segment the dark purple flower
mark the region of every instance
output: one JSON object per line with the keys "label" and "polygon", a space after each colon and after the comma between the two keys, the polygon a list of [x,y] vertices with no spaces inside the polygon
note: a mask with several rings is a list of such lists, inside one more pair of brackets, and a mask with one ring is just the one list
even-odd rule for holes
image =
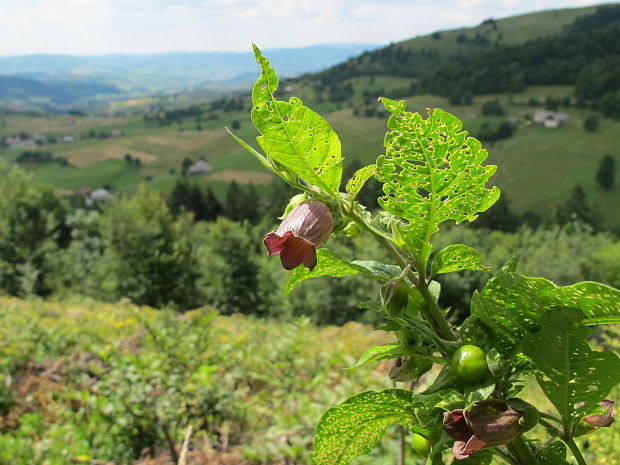
{"label": "dark purple flower", "polygon": [[272,231],[265,237],[264,242],[270,255],[279,254],[283,267],[288,270],[294,269],[302,263],[311,270],[316,266],[316,246],[326,241],[332,231],[334,224],[333,216],[325,203],[315,200],[307,200],[296,206],[284,219],[276,231]]}
{"label": "dark purple flower", "polygon": [[520,421],[522,414],[512,409],[506,403],[496,400],[488,400],[468,409],[460,409],[444,413],[444,429],[455,441],[453,448],[453,454],[458,461],[467,458],[475,452],[486,447],[490,447],[507,443],[523,432]]}

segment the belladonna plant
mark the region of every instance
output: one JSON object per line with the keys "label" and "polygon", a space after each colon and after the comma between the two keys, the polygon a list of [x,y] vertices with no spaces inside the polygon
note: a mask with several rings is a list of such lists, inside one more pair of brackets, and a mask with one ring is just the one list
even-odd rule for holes
{"label": "belladonna plant", "polygon": [[[497,167],[485,163],[487,152],[479,141],[467,134],[458,118],[435,107],[424,115],[406,110],[407,102],[380,98],[389,116],[383,152],[374,162],[358,170],[345,184],[342,179],[343,158],[339,138],[328,122],[293,96],[288,101],[277,100],[278,78],[265,57],[254,48],[262,72],[252,91],[252,121],[260,133],[257,140],[263,152],[236,138],[263,166],[303,193],[305,201],[290,209],[280,226],[263,240],[270,254],[279,254],[284,268],[293,269],[286,290],[287,294],[306,279],[327,275],[337,277],[357,274],[367,277],[369,285],[377,285],[376,301],[363,303],[383,317],[382,331],[393,331],[392,342],[367,349],[355,366],[385,360],[395,360],[389,374],[395,383],[408,383],[398,387],[360,392],[327,411],[318,423],[312,459],[315,465],[348,465],[354,457],[371,452],[391,424],[429,441],[428,464],[443,464],[446,451],[467,463],[489,464],[496,458],[509,465],[587,465],[575,437],[611,424],[615,406],[605,399],[620,381],[620,358],[610,350],[590,346],[591,326],[620,323],[620,290],[591,281],[561,287],[543,278],[520,275],[516,254],[491,276],[484,288],[473,293],[469,308],[454,309],[466,319],[458,324],[440,304],[441,286],[436,276],[463,271],[489,272],[477,250],[455,243],[437,251],[432,239],[444,223],[472,222],[499,199],[499,188],[489,185]],[[379,263],[363,255],[350,262],[320,246],[332,233],[345,233],[351,228],[374,239],[389,255],[389,263]],[[527,381],[538,384],[555,411],[543,413],[516,396]],[[370,212],[355,199],[367,180],[373,178],[383,185],[379,212]],[[525,435],[534,426],[549,439],[537,442]],[[404,463],[404,447],[400,447],[400,463]]]}

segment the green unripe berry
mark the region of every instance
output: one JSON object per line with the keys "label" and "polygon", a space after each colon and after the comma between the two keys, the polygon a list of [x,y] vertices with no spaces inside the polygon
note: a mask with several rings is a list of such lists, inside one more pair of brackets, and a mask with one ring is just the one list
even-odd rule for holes
{"label": "green unripe berry", "polygon": [[431,449],[431,443],[428,439],[421,435],[413,432],[412,443],[412,448],[416,454],[423,457],[427,457]]}
{"label": "green unripe berry", "polygon": [[480,347],[472,345],[463,345],[455,352],[452,358],[452,365],[459,379],[464,383],[468,384],[480,381],[486,376],[490,374],[487,364],[485,352]]}

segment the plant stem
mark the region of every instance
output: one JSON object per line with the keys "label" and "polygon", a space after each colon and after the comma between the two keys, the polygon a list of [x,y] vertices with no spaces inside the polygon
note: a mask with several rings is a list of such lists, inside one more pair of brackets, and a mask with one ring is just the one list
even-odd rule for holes
{"label": "plant stem", "polygon": [[525,442],[521,434],[511,441],[507,446],[516,457],[518,461],[519,465],[538,465],[538,462],[536,458],[529,447]]}
{"label": "plant stem", "polygon": [[496,447],[490,450],[492,454],[496,455],[500,457],[508,463],[512,465],[519,465],[516,459],[510,455]]}
{"label": "plant stem", "polygon": [[[417,269],[418,275],[409,269],[407,276],[418,289],[425,300],[430,320],[435,323],[441,337],[446,340],[455,341],[457,338],[441,310],[428,291],[428,286],[424,278],[424,270]],[[348,217],[364,230],[370,233],[390,254],[395,259],[397,263],[403,270],[410,266],[407,260],[403,257],[398,249],[385,237],[368,224],[351,210],[343,209],[346,213]]]}
{"label": "plant stem", "polygon": [[442,338],[446,340],[455,341],[457,338],[450,325],[447,321],[444,314],[435,301],[429,290],[426,283],[419,283],[417,287],[425,301],[429,313],[433,321],[436,325]]}
{"label": "plant stem", "polygon": [[573,455],[577,461],[579,465],[587,465],[587,463],[584,458],[579,448],[572,437],[567,435],[564,438],[563,437],[564,441],[569,447]]}
{"label": "plant stem", "polygon": [[561,424],[562,422],[562,420],[552,415],[543,412],[539,412],[541,417],[549,419]]}

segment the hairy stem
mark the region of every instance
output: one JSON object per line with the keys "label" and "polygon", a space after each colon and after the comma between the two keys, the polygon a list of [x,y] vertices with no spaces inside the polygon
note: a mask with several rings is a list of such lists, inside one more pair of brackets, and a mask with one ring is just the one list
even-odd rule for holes
{"label": "hairy stem", "polygon": [[568,435],[565,435],[563,439],[570,449],[573,455],[577,461],[579,465],[587,465],[587,463],[584,458],[579,448],[572,437]]}
{"label": "hairy stem", "polygon": [[512,453],[516,456],[519,465],[538,465],[538,462],[532,451],[529,447],[524,440],[522,434],[510,442],[507,446]]}
{"label": "hairy stem", "polygon": [[[424,276],[424,270],[421,271],[419,267],[417,275],[410,268],[406,275],[418,289],[423,297],[427,305],[428,315],[429,319],[434,323],[441,337],[446,340],[455,341],[456,336],[446,319],[444,314],[433,299],[428,289],[428,285],[425,281]],[[367,224],[351,209],[345,209],[347,216],[357,224],[362,229],[368,232],[387,250],[397,263],[403,270],[410,266],[406,258],[405,259],[396,246],[390,241],[371,226]]]}
{"label": "hairy stem", "polygon": [[435,301],[428,288],[427,283],[423,283],[419,281],[417,287],[425,301],[428,311],[440,334],[443,339],[453,341],[457,339],[451,327],[447,321],[443,312]]}
{"label": "hairy stem", "polygon": [[490,449],[491,453],[500,457],[509,464],[512,465],[519,465],[518,461],[513,457],[511,455],[496,447],[497,448],[494,448]]}

